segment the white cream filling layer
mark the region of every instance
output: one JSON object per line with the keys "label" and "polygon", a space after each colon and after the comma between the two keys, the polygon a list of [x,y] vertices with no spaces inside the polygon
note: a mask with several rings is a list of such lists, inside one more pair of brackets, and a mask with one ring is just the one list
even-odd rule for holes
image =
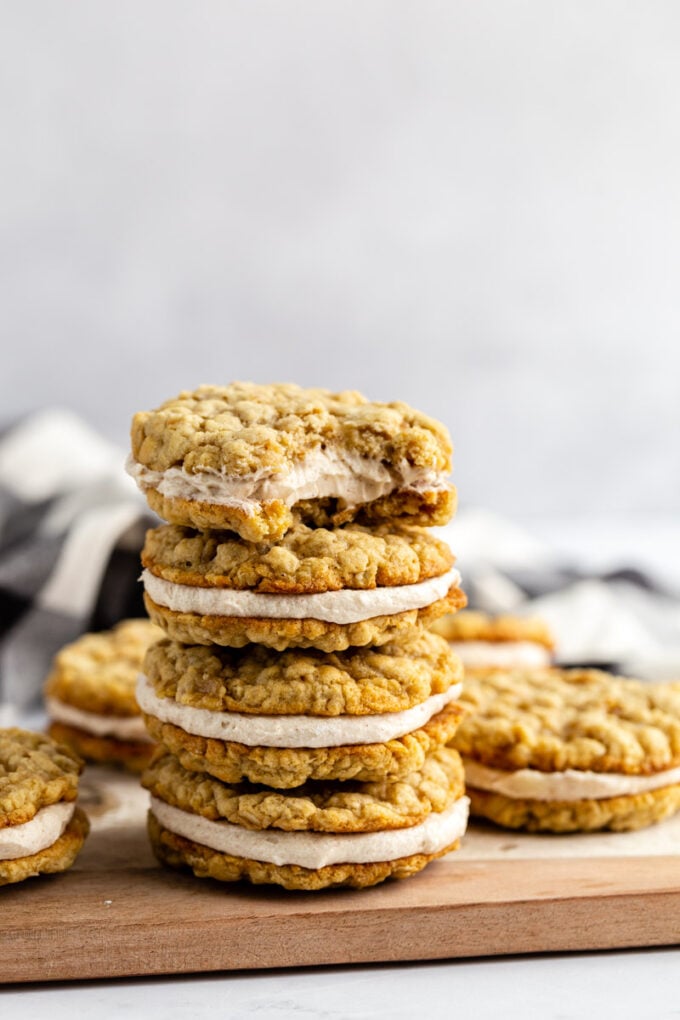
{"label": "white cream filling layer", "polygon": [[544,801],[573,801],[589,799],[602,799],[619,796],[633,795],[680,783],[680,767],[644,776],[586,771],[568,769],[561,772],[548,773],[529,768],[510,771],[494,769],[468,759],[464,759],[466,782],[468,787],[501,794],[509,798],[526,799]]}
{"label": "white cream filling layer", "polygon": [[278,865],[296,865],[310,869],[319,869],[328,865],[344,863],[365,863],[389,861],[420,853],[429,854],[441,851],[461,837],[466,830],[469,808],[469,799],[463,796],[444,812],[430,814],[424,822],[410,828],[370,833],[331,834],[311,832],[288,832],[272,829],[255,831],[224,821],[215,822],[198,815],[178,809],[151,796],[151,810],[162,826],[179,835],[223,853]]}
{"label": "white cream filling layer", "polygon": [[453,568],[444,574],[415,584],[362,590],[347,589],[311,594],[271,594],[225,588],[206,588],[177,584],[156,576],[146,569],[141,573],[145,589],[155,603],[177,612],[187,612],[202,615],[246,618],[313,619],[336,624],[351,624],[375,617],[424,608],[444,597],[451,587],[460,583],[460,573]]}
{"label": "white cream filling layer", "polygon": [[194,735],[255,746],[286,748],[304,747],[313,748],[380,743],[395,739],[424,725],[447,705],[458,698],[462,690],[462,684],[452,685],[446,692],[432,696],[410,709],[400,712],[361,716],[322,717],[305,715],[276,716],[214,711],[181,705],[169,698],[158,698],[148,678],[140,674],[137,690],[137,701],[144,712]]}
{"label": "white cream filling layer", "polygon": [[0,860],[12,860],[32,855],[52,846],[62,835],[71,819],[75,809],[75,802],[60,802],[40,809],[31,820],[22,824],[0,828]]}
{"label": "white cream filling layer", "polygon": [[45,701],[46,709],[51,719],[72,726],[99,737],[112,737],[123,741],[152,742],[148,734],[141,716],[129,717],[117,717],[88,712],[77,708],[53,697],[47,697]]}
{"label": "white cream filling layer", "polygon": [[546,647],[536,642],[526,641],[506,641],[498,642],[470,640],[450,642],[451,647],[466,665],[473,667],[540,667],[550,665],[552,655]]}
{"label": "white cream filling layer", "polygon": [[262,502],[280,500],[289,506],[306,499],[339,498],[350,506],[372,501],[398,490],[424,492],[445,490],[448,486],[448,475],[443,472],[412,465],[405,461],[390,466],[378,459],[358,456],[346,449],[315,449],[287,470],[275,472],[265,469],[243,476],[228,475],[214,470],[194,473],[175,467],[160,471],[151,470],[128,456],[126,469],[142,490],[156,489],[162,496],[211,503],[240,509],[248,513],[255,513]]}

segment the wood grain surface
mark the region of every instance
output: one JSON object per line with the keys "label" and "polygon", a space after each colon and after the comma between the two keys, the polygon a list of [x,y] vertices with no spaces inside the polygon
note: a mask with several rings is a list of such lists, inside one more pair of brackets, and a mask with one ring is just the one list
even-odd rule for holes
{"label": "wood grain surface", "polygon": [[62,875],[45,877],[0,889],[0,982],[39,981],[370,962],[680,944],[680,857],[671,855],[616,857],[554,857],[526,859],[471,859],[470,853],[448,856],[407,881],[389,882],[366,891],[339,890],[322,893],[290,893],[276,888],[220,884],[161,869],[151,855],[144,826],[145,798],[130,779],[112,779],[101,769],[100,779],[90,778],[84,789],[84,805],[93,819],[93,830],[74,868]]}

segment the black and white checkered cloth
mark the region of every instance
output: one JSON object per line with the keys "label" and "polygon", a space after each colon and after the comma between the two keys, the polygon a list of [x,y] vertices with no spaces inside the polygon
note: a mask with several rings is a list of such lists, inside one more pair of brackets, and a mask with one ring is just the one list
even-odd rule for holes
{"label": "black and white checkered cloth", "polygon": [[50,409],[27,418],[0,433],[0,709],[5,720],[36,705],[54,652],[85,631],[105,629],[124,617],[145,615],[138,578],[140,572],[139,555],[145,530],[153,520],[135,486],[124,472],[124,452],[101,438],[70,412]]}

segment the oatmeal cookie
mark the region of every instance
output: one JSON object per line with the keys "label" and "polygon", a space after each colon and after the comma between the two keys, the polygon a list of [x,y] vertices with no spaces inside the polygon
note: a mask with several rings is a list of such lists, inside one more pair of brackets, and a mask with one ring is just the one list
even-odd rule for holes
{"label": "oatmeal cookie", "polygon": [[[47,728],[48,735],[57,742],[67,745],[88,763],[116,766],[121,765],[129,772],[137,775],[144,769],[151,757],[155,746],[144,729],[144,740],[122,740],[109,736],[100,737],[83,729],[60,722],[52,721]],[[143,726],[141,713],[138,717]]]}
{"label": "oatmeal cookie", "polygon": [[456,615],[449,614],[435,621],[431,629],[448,640],[465,665],[467,671],[474,671],[499,668],[523,668],[542,667],[550,665],[554,649],[554,640],[546,624],[538,618],[525,618],[505,615],[493,617],[480,612],[468,610]]}
{"label": "oatmeal cookie", "polygon": [[61,871],[69,867],[80,849],[89,829],[87,818],[75,805],[78,789],[78,778],[84,763],[66,748],[45,736],[16,728],[0,729],[0,885],[17,882],[42,873]]}
{"label": "oatmeal cookie", "polygon": [[124,620],[110,631],[86,634],[62,649],[56,655],[44,689],[46,706],[50,719],[49,734],[72,748],[87,761],[122,765],[132,771],[139,771],[147,762],[153,749],[143,724],[135,696],[136,681],[147,649],[156,641],[164,636],[164,632],[146,619]]}
{"label": "oatmeal cookie", "polygon": [[405,878],[416,874],[434,860],[459,849],[460,841],[456,840],[436,852],[415,854],[393,860],[363,863],[338,863],[314,869],[293,865],[278,865],[224,853],[176,834],[161,825],[149,811],[148,829],[153,851],[160,862],[172,868],[192,871],[196,877],[226,882],[245,880],[255,884],[276,884],[288,890],[313,891],[335,887],[366,888],[377,884],[389,878]]}
{"label": "oatmeal cookie", "polygon": [[465,711],[453,701],[421,727],[398,738],[378,743],[356,744],[325,747],[279,747],[251,745],[192,734],[175,725],[145,713],[145,722],[152,737],[175,755],[187,770],[211,775],[225,782],[236,783],[245,780],[278,789],[293,788],[311,780],[353,780],[366,782],[401,779],[421,768],[427,755],[451,740]]}
{"label": "oatmeal cookie", "polygon": [[507,615],[492,616],[475,610],[467,610],[457,614],[443,617],[432,626],[433,631],[449,641],[465,641],[508,642],[529,641],[542,645],[549,650],[554,649],[554,639],[546,623],[538,617],[522,617]]}
{"label": "oatmeal cookie", "polygon": [[680,692],[669,689],[669,685],[645,683],[592,670],[495,671],[467,678],[463,698],[470,711],[452,742],[464,757],[467,787],[474,813],[512,828],[557,832],[586,831],[602,828],[621,830],[641,828],[680,810]]}
{"label": "oatmeal cookie", "polygon": [[62,801],[75,801],[78,788],[78,779],[83,767],[82,761],[67,748],[58,744],[44,735],[16,728],[0,729],[0,828],[18,825],[31,821],[40,809]]}
{"label": "oatmeal cookie", "polygon": [[639,775],[647,775],[680,766],[680,695],[662,685],[621,678],[596,670],[545,670],[541,671],[496,671],[485,677],[467,679],[461,700],[471,709],[456,735],[456,745],[462,754],[488,766],[504,770],[528,768],[549,772],[571,769]]}
{"label": "oatmeal cookie", "polygon": [[327,652],[342,651],[350,647],[385,644],[418,627],[427,627],[444,613],[453,612],[466,605],[466,596],[455,582],[443,596],[422,607],[373,616],[356,622],[340,623],[313,618],[277,618],[262,616],[238,616],[175,610],[157,602],[146,592],[143,598],[150,618],[174,640],[190,644],[217,644],[238,648],[254,642],[281,651],[287,648],[315,648]]}
{"label": "oatmeal cookie", "polygon": [[263,645],[247,645],[241,650],[212,645],[186,645],[167,639],[158,642],[147,652],[143,669],[158,698],[170,698],[178,704],[211,711],[277,715],[307,714],[324,717],[402,712],[462,681],[462,665],[444,640],[429,632],[416,630],[378,647],[352,648],[338,653],[325,653],[314,649],[277,652]]}
{"label": "oatmeal cookie", "polygon": [[634,831],[664,820],[680,810],[680,782],[673,785],[638,794],[598,799],[587,799],[572,801],[544,801],[507,797],[487,791],[468,788],[472,814],[489,820],[503,827],[535,832],[572,833],[607,829],[613,831]]}
{"label": "oatmeal cookie", "polygon": [[290,888],[320,888],[334,884],[368,885],[394,874],[405,876],[457,845],[467,826],[468,803],[463,794],[463,773],[458,753],[441,748],[425,759],[419,770],[396,782],[308,783],[286,793],[246,783],[228,785],[185,770],[173,756],[159,752],[141,780],[151,793],[149,829],[154,849],[161,862],[192,868],[197,875],[231,881],[241,878],[282,884]]}
{"label": "oatmeal cookie", "polygon": [[51,874],[65,871],[73,864],[89,832],[90,827],[86,814],[76,806],[72,817],[60,837],[52,844],[44,849],[29,855],[13,859],[3,859],[0,855],[0,886],[14,883],[43,874]]}
{"label": "oatmeal cookie", "polygon": [[128,468],[156,512],[172,524],[231,530],[252,541],[281,538],[297,516],[317,525],[343,523],[353,519],[375,520],[407,517],[414,523],[445,524],[455,510],[455,491],[447,480],[451,467],[451,442],[443,425],[402,403],[374,404],[353,390],[339,393],[284,384],[233,383],[226,386],[203,386],[192,392],[184,392],[153,411],[135,414],[131,429],[132,453]]}
{"label": "oatmeal cookie", "polygon": [[448,546],[425,529],[396,522],[390,525],[381,524],[372,529],[355,524],[332,528],[313,528],[297,522],[280,541],[247,542],[230,532],[200,531],[176,525],[164,525],[147,531],[141,562],[152,574],[169,582],[192,587],[227,588],[263,593],[306,594],[337,591],[342,589],[367,590],[388,586],[412,585],[446,573],[454,564],[454,558]]}
{"label": "oatmeal cookie", "polygon": [[453,749],[439,748],[426,757],[419,770],[397,781],[308,782],[292,790],[283,792],[248,783],[230,784],[184,769],[176,757],[160,750],[142,776],[142,784],[157,798],[178,808],[216,821],[220,819],[255,830],[278,829],[286,831],[341,832],[373,832],[418,825],[432,812],[441,812],[464,794],[464,777],[460,756]]}

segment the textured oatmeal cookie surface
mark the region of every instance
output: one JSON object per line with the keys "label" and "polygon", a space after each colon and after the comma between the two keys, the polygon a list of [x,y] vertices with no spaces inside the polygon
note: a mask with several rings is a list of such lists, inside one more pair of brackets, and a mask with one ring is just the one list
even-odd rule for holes
{"label": "textured oatmeal cookie surface", "polygon": [[146,619],[132,619],[123,621],[110,631],[86,634],[60,650],[55,657],[45,685],[45,694],[87,712],[128,718],[139,714],[134,692],[137,678],[147,649],[153,642],[163,637],[163,631]]}
{"label": "textured oatmeal cookie surface", "polygon": [[454,744],[463,755],[488,766],[504,770],[531,768],[546,772],[573,769],[641,775],[648,775],[680,765],[680,693],[667,684],[654,684],[616,677],[600,671],[543,669],[530,671],[494,671],[482,676],[467,676],[461,700],[470,710],[456,734]]}
{"label": "textured oatmeal cookie surface", "polygon": [[356,391],[333,392],[323,389],[304,389],[294,384],[257,384],[238,382],[223,386],[204,385],[193,391],[184,391],[155,410],[136,413],[131,427],[133,458],[155,471],[181,465],[189,473],[210,471],[244,477],[265,469],[282,472],[311,450],[334,443],[363,457],[396,462],[401,462],[448,471],[451,465],[451,443],[446,429],[440,423],[402,403],[372,403]]}
{"label": "textured oatmeal cookie surface", "polygon": [[311,780],[376,781],[401,779],[421,768],[427,755],[451,740],[464,714],[457,702],[453,702],[418,729],[403,736],[383,743],[313,748],[283,748],[248,745],[190,734],[171,723],[164,723],[152,715],[144,714],[145,722],[150,735],[178,758],[181,764],[190,771],[209,774],[227,783],[236,783],[245,780],[278,789],[293,788]]}
{"label": "textured oatmeal cookie surface", "polygon": [[228,784],[185,769],[173,754],[160,752],[142,776],[142,783],[155,797],[182,810],[197,814],[214,821],[223,820],[254,830],[272,829],[337,833],[352,832],[371,832],[410,827],[421,823],[432,812],[442,812],[464,794],[464,777],[460,756],[452,749],[440,748],[426,757],[419,770],[398,781],[350,782],[309,782],[290,791],[282,792],[247,783]]}
{"label": "textured oatmeal cookie surface", "polygon": [[312,649],[277,652],[262,645],[248,645],[239,650],[213,645],[186,645],[166,639],[150,648],[145,658],[144,671],[159,698],[170,698],[179,704],[212,711],[278,715],[308,714],[318,716],[361,715],[404,711],[462,680],[462,665],[444,640],[429,632],[410,631],[406,635],[379,647],[353,648],[338,653],[326,653]]}
{"label": "textured oatmeal cookie surface", "polygon": [[63,801],[73,801],[77,798],[78,779],[84,763],[67,748],[57,743],[45,735],[16,728],[0,729],[0,827],[22,824],[31,820],[41,808]]}
{"label": "textured oatmeal cookie surface", "polygon": [[[451,466],[451,441],[443,425],[402,403],[375,404],[353,391],[335,393],[321,389],[304,389],[292,384],[259,385],[250,383],[233,383],[227,386],[203,386],[192,392],[184,392],[152,411],[135,414],[132,425],[132,467],[152,509],[168,522],[202,529],[227,528],[252,541],[282,538],[297,516],[319,524],[339,524],[364,517],[368,521],[406,517],[420,525],[445,524],[455,512],[455,489],[439,479]],[[428,481],[421,489],[394,481],[396,488],[380,498],[354,501],[341,498],[295,500],[295,491],[284,499],[265,496],[251,505],[205,493],[200,487],[188,492],[163,488],[170,472],[179,472],[184,482],[193,475],[209,479],[208,491],[220,485],[220,480],[276,478],[298,468],[305,457],[325,451],[338,452],[351,464],[352,458],[363,459],[398,473],[405,467],[437,475],[439,480]]]}
{"label": "textured oatmeal cookie surface", "polygon": [[166,525],[147,531],[141,562],[152,573],[170,582],[197,587],[229,588],[267,593],[315,593],[345,589],[373,589],[377,587],[414,584],[444,574],[453,566],[454,558],[448,546],[425,529],[396,522],[390,526],[383,524],[371,529],[355,524],[334,528],[312,528],[298,522],[278,541],[247,542],[230,532],[200,531],[176,525]]}

